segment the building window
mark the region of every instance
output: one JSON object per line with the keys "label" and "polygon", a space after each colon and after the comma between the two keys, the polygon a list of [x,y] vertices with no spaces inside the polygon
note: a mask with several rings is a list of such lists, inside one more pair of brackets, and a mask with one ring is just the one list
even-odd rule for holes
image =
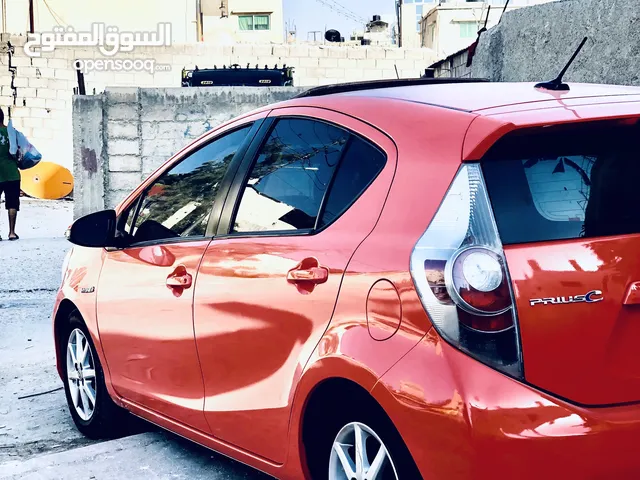
{"label": "building window", "polygon": [[477,36],[477,26],[475,22],[461,22],[460,25],[460,38],[472,38]]}
{"label": "building window", "polygon": [[270,30],[270,15],[266,14],[261,15],[239,15],[239,24],[240,30],[244,31],[257,30]]}

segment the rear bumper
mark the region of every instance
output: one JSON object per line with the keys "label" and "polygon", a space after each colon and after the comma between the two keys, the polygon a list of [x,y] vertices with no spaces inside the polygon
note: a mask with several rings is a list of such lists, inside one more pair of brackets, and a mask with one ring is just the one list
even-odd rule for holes
{"label": "rear bumper", "polygon": [[468,357],[442,341],[432,330],[424,340],[388,372],[374,388],[374,393],[388,413],[405,441],[424,478],[472,479],[485,478],[553,479],[558,478],[640,478],[640,405],[604,408],[583,408],[564,402],[505,376]]}

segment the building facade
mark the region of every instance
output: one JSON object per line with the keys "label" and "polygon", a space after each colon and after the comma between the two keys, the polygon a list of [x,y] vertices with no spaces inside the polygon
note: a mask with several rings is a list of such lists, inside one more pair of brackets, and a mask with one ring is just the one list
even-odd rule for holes
{"label": "building facade", "polygon": [[279,44],[284,43],[285,38],[284,25],[283,0],[200,0],[202,11],[202,27],[203,41],[221,44],[250,43],[264,43]]}
{"label": "building facade", "polygon": [[[423,9],[423,17],[418,24],[420,30],[419,35],[419,41],[421,46],[435,50],[437,58],[444,58],[469,46],[476,40],[478,31],[485,25],[485,21],[488,16],[487,28],[491,28],[499,22],[504,10],[505,0],[489,0],[487,1],[444,1]],[[549,2],[554,0],[511,0],[508,5],[507,11],[515,10],[520,8]]]}

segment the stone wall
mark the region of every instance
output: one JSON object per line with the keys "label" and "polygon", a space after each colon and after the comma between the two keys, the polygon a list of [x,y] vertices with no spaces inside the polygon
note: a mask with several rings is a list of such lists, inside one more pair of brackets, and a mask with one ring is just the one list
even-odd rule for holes
{"label": "stone wall", "polygon": [[[286,65],[295,67],[294,82],[296,86],[313,86],[358,80],[396,78],[396,66],[402,78],[419,77],[434,59],[433,52],[427,49],[406,49],[375,47],[360,47],[308,45],[262,45],[240,44],[233,46],[224,46],[201,43],[160,48],[148,47],[138,48],[130,53],[118,53],[113,60],[154,59],[158,69],[151,74],[145,71],[131,72],[106,71],[86,73],[85,78],[87,93],[101,93],[108,87],[180,87],[182,69],[197,66],[201,68],[237,64],[244,66]],[[98,49],[93,47],[71,48],[60,47],[37,58],[28,57],[24,52],[25,36],[1,34],[0,43],[0,56],[4,65],[0,70],[0,105],[6,111],[11,106],[15,125],[32,140],[46,159],[72,168],[72,102],[73,88],[77,86],[77,76],[72,64],[76,60],[104,60]],[[14,84],[17,101],[15,107],[8,62],[7,44],[9,40],[16,50],[11,63],[17,68]]]}
{"label": "stone wall", "polygon": [[537,6],[529,7],[506,13],[500,25],[483,34],[472,66],[472,76],[489,78],[495,81],[543,81],[555,78],[585,36],[590,39],[565,75],[565,80],[577,82],[640,85],[640,0],[564,0]]}
{"label": "stone wall", "polygon": [[76,218],[88,213],[115,206],[145,178],[175,153],[208,130],[230,119],[264,105],[288,99],[301,92],[303,88],[272,87],[268,88],[230,87],[213,87],[209,88],[109,88],[102,94],[88,96],[74,96],[73,101],[73,149],[74,155],[73,170],[75,175],[74,214]]}

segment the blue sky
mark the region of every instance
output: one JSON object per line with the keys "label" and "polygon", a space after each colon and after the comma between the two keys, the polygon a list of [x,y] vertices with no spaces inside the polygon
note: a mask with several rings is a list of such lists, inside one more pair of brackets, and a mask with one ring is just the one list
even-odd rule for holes
{"label": "blue sky", "polygon": [[294,21],[297,27],[298,39],[307,40],[307,32],[316,30],[323,31],[330,28],[338,29],[344,37],[348,37],[355,28],[361,29],[362,25],[345,17],[322,3],[342,5],[359,16],[369,19],[375,14],[395,14],[395,0],[325,0],[321,2],[317,0],[284,0],[284,10],[285,26],[287,21]]}

